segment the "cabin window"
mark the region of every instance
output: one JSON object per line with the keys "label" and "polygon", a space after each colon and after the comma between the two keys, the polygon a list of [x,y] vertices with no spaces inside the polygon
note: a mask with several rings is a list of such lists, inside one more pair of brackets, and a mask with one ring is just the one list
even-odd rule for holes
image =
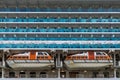
{"label": "cabin window", "polygon": [[9,77],[11,78],[15,78],[15,72],[9,72]]}
{"label": "cabin window", "polygon": [[70,78],[76,78],[79,73],[77,72],[69,72]]}
{"label": "cabin window", "polygon": [[30,78],[35,78],[36,76],[36,72],[30,72]]}
{"label": "cabin window", "polygon": [[0,79],[2,76],[2,72],[0,72]]}
{"label": "cabin window", "polygon": [[93,78],[97,78],[98,72],[93,72]]}
{"label": "cabin window", "polygon": [[42,78],[46,78],[47,77],[46,72],[40,72],[40,77]]}
{"label": "cabin window", "polygon": [[103,72],[104,76],[104,78],[109,78],[109,72]]}
{"label": "cabin window", "polygon": [[60,76],[61,78],[65,78],[66,76],[66,72],[60,72]]}
{"label": "cabin window", "polygon": [[20,77],[21,78],[25,78],[25,72],[23,71],[19,73]]}
{"label": "cabin window", "polygon": [[119,72],[116,72],[116,77],[119,78],[119,74],[120,74]]}

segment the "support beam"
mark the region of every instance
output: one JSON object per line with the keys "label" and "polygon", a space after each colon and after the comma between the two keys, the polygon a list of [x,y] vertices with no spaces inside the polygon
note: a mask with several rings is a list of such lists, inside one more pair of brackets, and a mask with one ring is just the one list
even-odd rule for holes
{"label": "support beam", "polygon": [[117,54],[113,53],[113,60],[114,72],[114,78],[116,78],[116,69],[117,71],[116,66],[116,55]]}
{"label": "support beam", "polygon": [[57,68],[61,68],[63,63],[62,62],[61,58],[61,54],[57,54],[56,57],[56,66]]}
{"label": "support beam", "polygon": [[2,62],[2,67],[3,65],[2,70],[2,78],[4,78],[5,70],[4,72],[5,64],[5,58],[4,53],[3,51]]}
{"label": "support beam", "polygon": [[60,68],[58,68],[58,78],[60,78]]}

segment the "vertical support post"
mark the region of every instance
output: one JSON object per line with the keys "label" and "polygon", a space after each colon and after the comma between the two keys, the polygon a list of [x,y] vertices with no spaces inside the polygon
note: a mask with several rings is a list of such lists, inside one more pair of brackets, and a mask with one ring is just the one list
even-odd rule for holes
{"label": "vertical support post", "polygon": [[57,54],[56,59],[56,66],[57,68],[61,68],[62,67],[61,54]]}
{"label": "vertical support post", "polygon": [[60,68],[58,68],[58,78],[60,78]]}
{"label": "vertical support post", "polygon": [[117,54],[113,53],[113,59],[114,71],[114,78],[116,78],[116,55]]}
{"label": "vertical support post", "polygon": [[5,65],[5,61],[4,56],[5,58],[4,53],[3,51],[2,62],[2,78],[4,78],[4,73],[5,75],[4,71]]}
{"label": "vertical support post", "polygon": [[66,78],[69,78],[69,71],[66,71]]}

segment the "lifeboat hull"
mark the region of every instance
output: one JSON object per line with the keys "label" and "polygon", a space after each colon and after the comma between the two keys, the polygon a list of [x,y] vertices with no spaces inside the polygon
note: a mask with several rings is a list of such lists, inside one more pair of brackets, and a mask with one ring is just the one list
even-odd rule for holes
{"label": "lifeboat hull", "polygon": [[14,60],[8,60],[6,61],[8,65],[12,68],[16,69],[17,67],[17,69],[22,68],[22,69],[27,68],[27,69],[32,68],[40,68],[38,69],[43,68],[48,68],[50,66],[54,65],[54,61],[52,60],[45,60],[47,61],[43,60],[36,60],[32,61],[32,60],[25,61],[21,60],[22,61],[18,60],[20,61]]}
{"label": "lifeboat hull", "polygon": [[109,60],[105,61],[99,61],[99,62],[94,60],[92,61],[87,61],[89,62],[82,60],[77,60],[79,61],[75,60],[67,60],[63,62],[66,64],[67,68],[71,69],[84,68],[95,68],[106,67],[112,65],[113,65],[112,60],[108,61]]}

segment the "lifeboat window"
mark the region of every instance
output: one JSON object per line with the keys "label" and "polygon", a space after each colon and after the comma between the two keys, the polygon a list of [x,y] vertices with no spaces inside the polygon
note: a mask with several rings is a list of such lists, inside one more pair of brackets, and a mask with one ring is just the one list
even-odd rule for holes
{"label": "lifeboat window", "polygon": [[80,57],[83,58],[84,58],[84,56]]}
{"label": "lifeboat window", "polygon": [[76,57],[74,55],[72,59],[76,59]]}
{"label": "lifeboat window", "polygon": [[45,55],[47,55],[46,51],[44,54]]}
{"label": "lifeboat window", "polygon": [[17,57],[20,58],[22,57]]}
{"label": "lifeboat window", "polygon": [[17,57],[12,57],[15,58]]}
{"label": "lifeboat window", "polygon": [[23,56],[22,58],[27,58]]}
{"label": "lifeboat window", "polygon": [[80,59],[79,55],[78,57],[77,55],[77,59]]}
{"label": "lifeboat window", "polygon": [[42,52],[38,52],[38,55],[43,55],[43,53]]}
{"label": "lifeboat window", "polygon": [[70,56],[67,58],[72,58]]}
{"label": "lifeboat window", "polygon": [[46,53],[43,54],[48,55]]}
{"label": "lifeboat window", "polygon": [[103,55],[99,52],[96,52],[97,55]]}
{"label": "lifeboat window", "polygon": [[103,52],[96,52],[96,55],[105,55],[105,53]]}
{"label": "lifeboat window", "polygon": [[45,55],[45,59],[48,59],[47,55],[46,57]]}
{"label": "lifeboat window", "polygon": [[43,59],[45,57],[40,57]]}
{"label": "lifeboat window", "polygon": [[39,58],[40,58],[40,56],[36,57]]}

